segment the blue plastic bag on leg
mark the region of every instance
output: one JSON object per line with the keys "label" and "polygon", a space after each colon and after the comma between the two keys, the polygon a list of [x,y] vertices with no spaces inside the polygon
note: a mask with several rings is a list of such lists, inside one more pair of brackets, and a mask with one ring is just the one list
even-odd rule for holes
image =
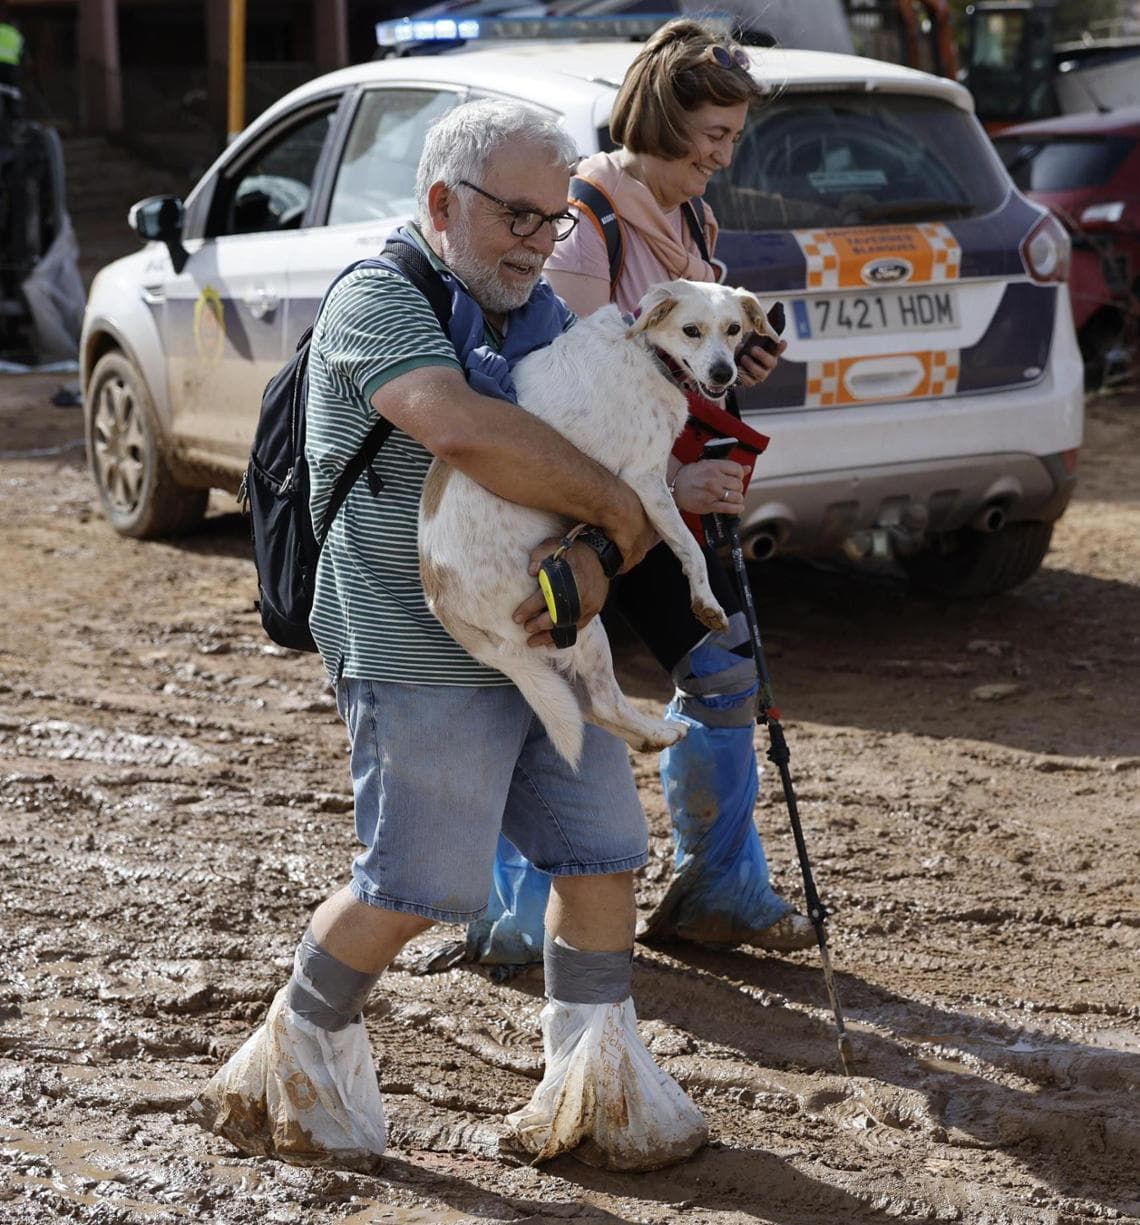
{"label": "blue plastic bag on leg", "polygon": [[467,960],[490,965],[522,965],[541,962],[543,957],[544,917],[552,878],[534,866],[500,833],[487,912],[467,926]]}
{"label": "blue plastic bag on leg", "polygon": [[666,712],[666,718],[686,723],[689,729],[685,738],[661,754],[661,779],[672,822],[675,848],[674,878],[660,903],[639,933],[646,939],[675,937],[716,944],[764,943],[764,932],[793,911],[791,905],[772,890],[766,853],[752,819],[760,783],[754,747],[756,675],[739,656],[712,638],[694,649],[680,667],[689,674],[679,679],[683,687]]}

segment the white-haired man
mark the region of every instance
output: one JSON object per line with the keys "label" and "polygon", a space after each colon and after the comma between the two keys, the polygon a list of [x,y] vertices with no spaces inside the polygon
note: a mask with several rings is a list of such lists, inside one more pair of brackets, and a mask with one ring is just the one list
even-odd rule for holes
{"label": "white-haired man", "polygon": [[[436,456],[503,497],[601,527],[629,567],[653,544],[652,531],[633,491],[510,400],[509,362],[552,339],[574,319],[540,278],[545,259],[575,224],[566,211],[568,178],[577,154],[562,128],[520,105],[478,101],[452,110],[428,134],[417,177],[418,222],[398,234],[425,255],[453,295],[447,334],[420,291],[394,271],[364,267],[343,278],[329,296],[313,334],[307,424],[314,521],[320,517],[339,472],[380,414],[396,426],[373,465],[378,482],[358,481],[335,519],[321,555],[311,625],[349,731],[357,836],[364,848],[353,863],[351,882],[317,908],[297,950],[293,977],[275,1000],[266,1023],[216,1076],[199,1099],[199,1117],[241,1148],[290,1160],[361,1164],[383,1152],[385,1127],[360,1010],[379,977],[407,941],[437,921],[467,923],[484,911],[499,831],[554,880],[547,916],[545,1038],[548,1074],[529,1104],[510,1119],[521,1147],[542,1159],[589,1139],[605,1164],[643,1169],[685,1156],[704,1141],[704,1121],[677,1085],[656,1067],[635,1034],[630,988],[635,909],[631,873],[647,860],[646,827],[623,743],[591,726],[580,772],[567,768],[515,687],[462,651],[427,611],[419,578],[415,532],[422,482]],[[600,609],[608,586],[600,555],[586,544],[569,550],[586,621]],[[539,595],[515,613],[535,637],[552,628]],[[588,1109],[632,1076],[652,1081],[609,1111]],[[576,1059],[575,1078],[589,1082],[577,1117],[561,1087]]]}

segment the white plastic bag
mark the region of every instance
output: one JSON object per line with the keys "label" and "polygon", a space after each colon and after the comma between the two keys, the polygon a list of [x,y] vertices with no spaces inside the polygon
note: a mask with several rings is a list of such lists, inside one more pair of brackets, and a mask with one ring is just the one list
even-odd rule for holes
{"label": "white plastic bag", "polygon": [[300,1018],[286,1003],[286,988],[276,995],[265,1021],[209,1082],[191,1108],[197,1120],[247,1153],[274,1156],[295,1164],[340,1166],[362,1170],[374,1169],[386,1146],[386,1128],[377,1077],[364,1025],[355,1022],[336,1032],[321,1029]]}
{"label": "white plastic bag", "polygon": [[653,1170],[685,1159],[707,1141],[707,1122],[674,1079],[658,1067],[638,1035],[632,998],[618,1004],[570,1004],[550,999],[541,1014],[546,1064],[544,1078],[527,1105],[506,1118],[519,1144],[539,1162],[571,1150],[585,1163],[616,1170]]}

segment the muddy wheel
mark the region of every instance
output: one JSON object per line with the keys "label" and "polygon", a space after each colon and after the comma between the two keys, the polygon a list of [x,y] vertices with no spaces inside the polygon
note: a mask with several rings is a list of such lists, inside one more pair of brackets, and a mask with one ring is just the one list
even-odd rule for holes
{"label": "muddy wheel", "polygon": [[988,534],[966,529],[940,537],[930,548],[909,558],[900,559],[913,587],[928,593],[950,599],[988,596],[1009,590],[1028,580],[1039,568],[1048,550],[1053,530],[1052,524],[1033,522],[1011,523],[996,533]]}
{"label": "muddy wheel", "polygon": [[88,460],[105,516],[117,532],[125,536],[144,539],[174,534],[191,529],[204,517],[209,489],[188,488],[176,482],[163,456],[155,409],[144,379],[132,361],[120,352],[110,352],[100,359],[92,374],[86,397]]}

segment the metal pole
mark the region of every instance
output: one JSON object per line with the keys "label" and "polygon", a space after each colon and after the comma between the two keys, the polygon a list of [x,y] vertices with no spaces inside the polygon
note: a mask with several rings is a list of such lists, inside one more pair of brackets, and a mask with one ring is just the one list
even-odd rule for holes
{"label": "metal pole", "polygon": [[[790,756],[775,703],[755,606],[746,567],[737,519],[733,516],[714,514],[701,517],[709,547],[729,546],[733,572],[741,601],[758,676],[756,722],[768,731],[770,746],[767,755],[779,772],[802,876],[808,914],[816,933],[828,999],[835,1021],[838,1051],[843,1072],[850,1077],[852,1073],[853,1056],[834,979],[825,924],[829,913],[817,893],[799,815],[797,799],[789,766]],[[719,457],[731,449],[727,440],[715,440],[705,445],[703,458]]]}
{"label": "metal pole", "polygon": [[228,76],[227,143],[233,140],[245,127],[245,106],[246,0],[229,0]]}

